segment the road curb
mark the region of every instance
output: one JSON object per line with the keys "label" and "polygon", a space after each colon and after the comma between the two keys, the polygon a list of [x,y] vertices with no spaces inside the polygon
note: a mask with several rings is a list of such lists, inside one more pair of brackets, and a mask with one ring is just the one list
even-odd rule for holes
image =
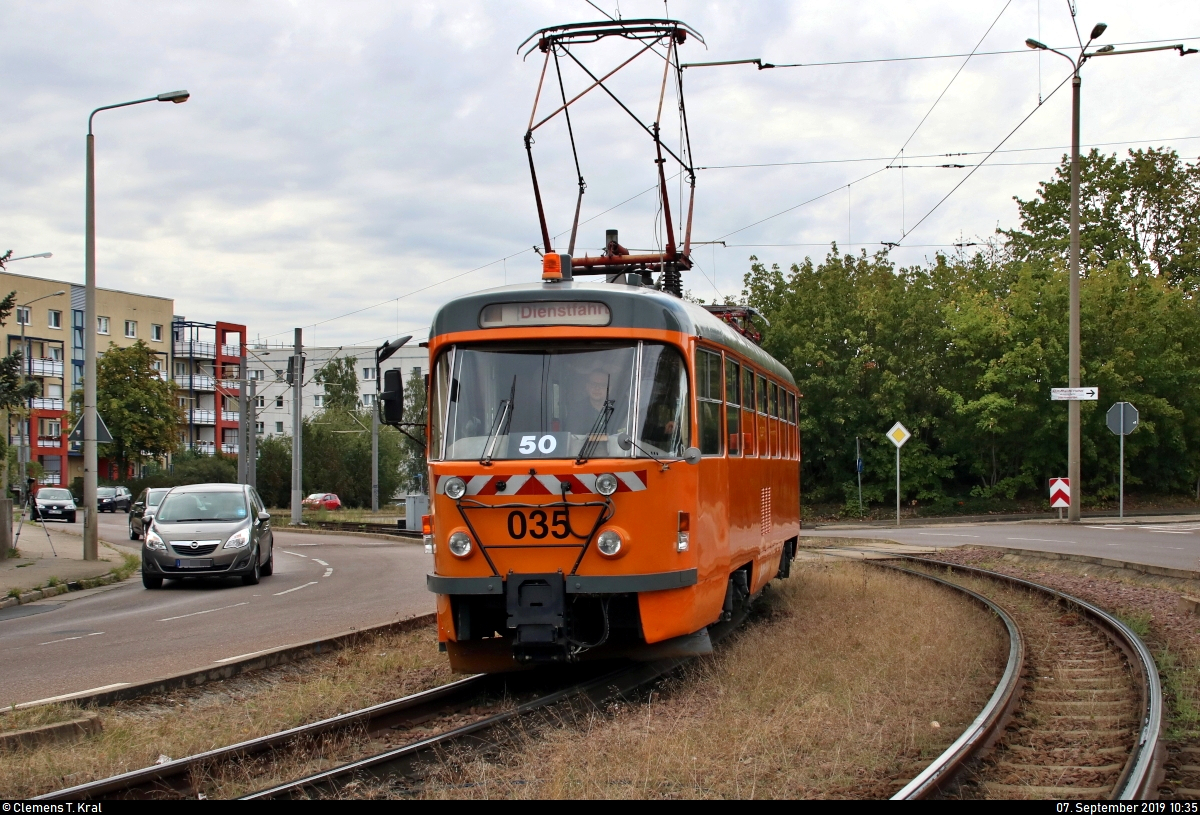
{"label": "road curb", "polygon": [[1200,571],[1185,570],[1083,555],[1004,547],[981,544],[974,544],[978,548],[1001,552],[1007,555],[1021,556],[1045,560],[1062,560],[1102,566],[1115,569],[1121,569],[1151,575],[1200,582]]}
{"label": "road curb", "polygon": [[[51,701],[17,704],[15,708],[22,709],[56,703],[68,702],[76,705],[100,707],[157,693],[164,693],[181,688],[196,687],[211,682],[229,679],[242,674],[300,660],[331,651],[341,650],[364,637],[392,633],[401,633],[436,623],[436,613],[430,613],[397,621],[350,631],[330,637],[312,640],[248,655],[217,665],[170,675],[147,681],[93,693],[84,692],[55,698]],[[0,716],[8,710],[2,709]]]}
{"label": "road curb", "polygon": [[78,591],[111,584],[129,578],[119,578],[115,573],[111,572],[94,578],[86,578],[23,592],[16,596],[9,596],[0,601],[0,610],[53,597],[73,591]]}
{"label": "road curb", "polygon": [[51,742],[71,740],[98,733],[103,729],[100,717],[92,715],[82,717],[68,721],[44,725],[24,730],[0,733],[0,749],[10,750],[21,747],[30,747]]}

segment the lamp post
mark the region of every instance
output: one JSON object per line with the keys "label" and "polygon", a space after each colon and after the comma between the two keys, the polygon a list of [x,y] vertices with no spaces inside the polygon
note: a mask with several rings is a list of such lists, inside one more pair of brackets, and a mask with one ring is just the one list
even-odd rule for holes
{"label": "lamp post", "polygon": [[[19,449],[19,488],[21,496],[22,513],[27,500],[27,464],[29,460],[32,434],[32,400],[26,402],[26,416],[21,420],[22,428]],[[61,290],[56,292],[38,297],[17,306],[20,329],[20,344],[22,356],[21,385],[24,386],[28,377],[32,375],[30,353],[26,344],[25,331],[30,315],[26,310],[31,305],[41,300],[64,295],[67,291]]]}
{"label": "lamp post", "polygon": [[96,403],[96,316],[95,239],[94,149],[92,126],[93,117],[100,111],[135,105],[153,101],[180,103],[187,101],[190,95],[186,89],[160,94],[156,96],[97,108],[89,114],[88,125],[86,161],[85,293],[84,344],[83,454],[84,478],[83,500],[84,506],[83,554],[85,560],[98,560],[97,490],[98,478]]}
{"label": "lamp post", "polygon": [[[1086,49],[1104,33],[1107,27],[1106,23],[1097,23],[1093,28],[1086,44],[1081,46],[1079,56],[1073,58],[1034,39],[1026,39],[1025,43],[1029,48],[1053,52],[1068,60],[1073,66],[1072,87],[1072,116],[1069,287],[1069,363],[1068,387],[1080,388],[1080,296],[1079,251],[1080,115],[1081,67],[1091,57],[1109,56],[1167,50],[1178,50],[1181,56],[1196,53],[1196,49],[1185,49],[1182,44],[1117,51],[1112,45],[1104,46],[1090,53]],[[1070,400],[1068,404],[1068,477],[1073,493],[1068,513],[1068,522],[1079,523],[1082,500],[1082,486],[1080,474],[1081,416],[1079,400]]]}

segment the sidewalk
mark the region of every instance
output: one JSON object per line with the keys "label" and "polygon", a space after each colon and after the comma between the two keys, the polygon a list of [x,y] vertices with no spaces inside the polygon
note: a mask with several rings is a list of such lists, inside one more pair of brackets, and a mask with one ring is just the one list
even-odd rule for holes
{"label": "sidewalk", "polygon": [[[1047,514],[1035,515],[1014,515],[910,517],[902,518],[901,527],[921,527],[939,525],[974,525],[982,523],[997,524],[1029,524],[1068,525],[1067,521]],[[1123,519],[1114,514],[1085,512],[1081,516],[1081,524],[1126,525],[1200,522],[1200,512],[1164,512],[1160,514],[1132,514],[1127,512]],[[850,520],[805,523],[804,529],[829,529],[846,530],[888,528],[896,529],[896,520],[892,519],[869,521]]]}
{"label": "sidewalk", "polygon": [[[0,608],[15,594],[25,594],[47,586],[52,582],[64,584],[99,578],[125,563],[122,556],[112,545],[101,540],[99,550],[99,561],[83,561],[82,538],[58,528],[60,524],[46,523],[49,539],[40,524],[26,521],[16,542],[20,556],[0,561]],[[17,525],[14,523],[13,536],[17,536]]]}

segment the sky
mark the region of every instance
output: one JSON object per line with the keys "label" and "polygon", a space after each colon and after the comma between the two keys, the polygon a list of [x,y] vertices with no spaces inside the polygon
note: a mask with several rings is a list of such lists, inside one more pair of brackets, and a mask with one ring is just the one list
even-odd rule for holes
{"label": "sky", "polygon": [[[192,320],[246,322],[250,339],[290,343],[292,327],[303,326],[307,345],[376,344],[404,332],[425,337],[433,311],[455,295],[538,278],[540,233],[523,142],[542,66],[537,50],[524,60],[517,47],[538,28],[603,18],[586,0],[527,2],[297,2],[85,3],[0,1],[0,121],[0,251],[54,256],[12,263],[9,271],[83,283],[85,146],[88,112],[97,107],[186,88],[193,95],[186,104],[150,103],[96,114],[97,285],[175,298],[176,313]],[[684,94],[697,181],[693,238],[698,244],[684,287],[706,301],[738,295],[751,256],[785,266],[838,249],[874,253],[887,241],[897,265],[915,265],[1018,224],[1014,197],[1031,198],[1070,145],[1070,93],[1068,60],[1024,48],[1026,37],[1078,52],[1069,3],[1052,0],[794,2],[595,0],[603,12],[626,19],[670,15],[700,32],[679,47],[683,63],[752,59],[807,66],[759,70],[753,65],[684,68]],[[1200,57],[1157,52],[1090,60],[1083,70],[1082,141],[1121,154],[1133,147],[1169,146],[1191,161],[1200,155]],[[572,106],[572,125],[586,186],[576,255],[600,250],[606,227],[619,229],[624,246],[653,250],[661,244],[652,140],[605,94],[594,90]],[[1109,24],[1098,45],[1164,40],[1200,46],[1200,3],[1077,0],[1077,23],[1085,39],[1096,21]],[[555,250],[565,251],[578,186],[562,115],[536,130],[533,150]],[[612,77],[611,88],[644,122],[654,118],[664,61],[648,52]],[[629,41],[608,40],[572,51],[598,76],[637,52]],[[678,105],[672,89],[663,106],[664,143],[680,148]],[[564,58],[563,81],[568,98],[585,89],[591,80]],[[559,89],[551,72],[539,103],[541,116],[552,112]],[[812,64],[972,53],[973,57],[828,65]],[[1000,150],[975,171],[937,164],[975,164],[1019,126]],[[680,178],[671,178],[673,218],[679,219]]]}

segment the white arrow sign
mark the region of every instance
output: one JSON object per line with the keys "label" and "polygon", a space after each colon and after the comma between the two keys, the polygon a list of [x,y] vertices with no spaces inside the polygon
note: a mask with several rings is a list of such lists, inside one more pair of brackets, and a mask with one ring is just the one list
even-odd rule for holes
{"label": "white arrow sign", "polygon": [[1098,399],[1099,389],[1096,387],[1081,387],[1077,388],[1051,388],[1051,401],[1094,401]]}

